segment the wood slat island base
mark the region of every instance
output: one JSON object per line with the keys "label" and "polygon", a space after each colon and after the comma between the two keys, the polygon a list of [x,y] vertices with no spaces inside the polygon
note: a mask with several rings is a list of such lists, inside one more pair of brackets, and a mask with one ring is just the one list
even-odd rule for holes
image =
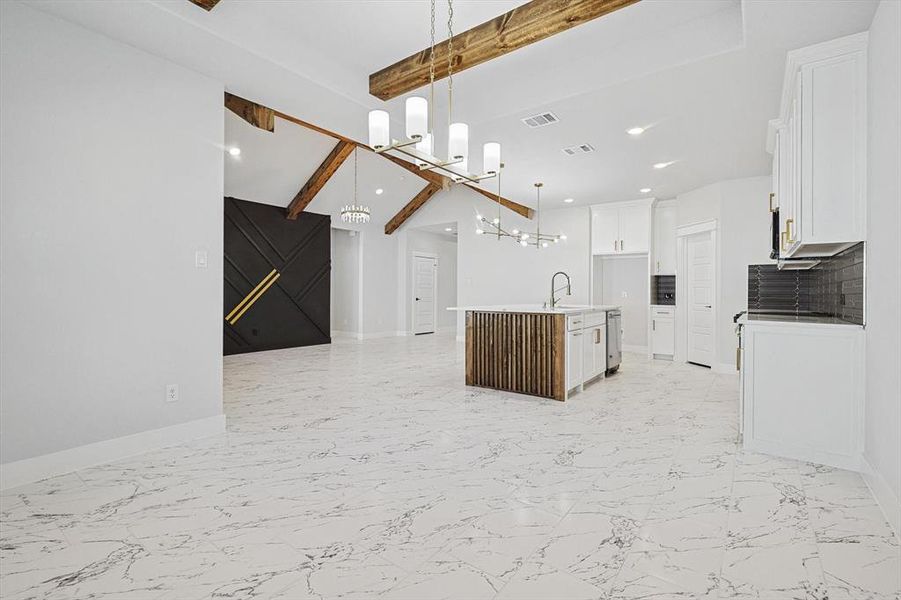
{"label": "wood slat island base", "polygon": [[483,387],[542,397],[562,401],[566,400],[566,371],[565,362],[566,316],[561,314],[467,311],[465,337],[466,351],[466,385]]}

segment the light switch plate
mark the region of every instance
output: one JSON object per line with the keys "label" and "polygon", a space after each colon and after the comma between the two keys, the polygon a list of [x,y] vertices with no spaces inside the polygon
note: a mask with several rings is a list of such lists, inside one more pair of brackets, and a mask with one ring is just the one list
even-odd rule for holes
{"label": "light switch plate", "polygon": [[195,252],[195,268],[207,268],[208,264],[208,253],[204,250],[199,250]]}

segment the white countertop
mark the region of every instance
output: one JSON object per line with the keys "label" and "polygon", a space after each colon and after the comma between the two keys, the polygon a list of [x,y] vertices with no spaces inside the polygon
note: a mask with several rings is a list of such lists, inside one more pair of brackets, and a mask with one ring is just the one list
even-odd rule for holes
{"label": "white countertop", "polygon": [[846,327],[863,329],[863,325],[854,323],[833,317],[760,314],[751,313],[743,315],[739,318],[738,323],[744,326],[787,325],[793,326],[840,327]]}
{"label": "white countertop", "polygon": [[554,308],[547,307],[537,304],[525,304],[521,305],[490,305],[450,307],[446,310],[455,311],[497,312],[533,313],[542,314],[576,314],[597,311],[605,311],[620,310],[622,306],[616,305],[559,305]]}

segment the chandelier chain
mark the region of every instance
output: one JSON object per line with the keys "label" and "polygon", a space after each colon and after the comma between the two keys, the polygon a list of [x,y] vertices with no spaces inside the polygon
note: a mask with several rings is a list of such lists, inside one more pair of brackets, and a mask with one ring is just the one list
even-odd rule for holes
{"label": "chandelier chain", "polygon": [[428,134],[433,134],[434,130],[434,90],[435,68],[435,33],[436,11],[436,0],[431,0],[430,5],[431,12],[430,43],[430,58],[429,71],[430,95],[429,106],[432,107],[429,111],[429,129]]}
{"label": "chandelier chain", "polygon": [[448,124],[452,123],[453,81],[452,73],[453,55],[453,0],[448,0]]}
{"label": "chandelier chain", "polygon": [[354,200],[354,204],[357,204],[358,196],[357,180],[358,178],[358,162],[357,153],[358,147],[355,146],[354,151],[354,197],[353,195]]}

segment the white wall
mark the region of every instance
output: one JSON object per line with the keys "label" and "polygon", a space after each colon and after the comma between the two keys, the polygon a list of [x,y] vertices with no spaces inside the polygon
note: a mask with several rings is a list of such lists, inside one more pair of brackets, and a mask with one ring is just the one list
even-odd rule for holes
{"label": "white wall", "polygon": [[[567,240],[540,250],[533,247],[523,248],[510,239],[498,239],[485,235],[475,235],[477,213],[492,217],[497,216],[497,204],[458,185],[446,192],[440,192],[408,221],[407,228],[451,222],[458,223],[458,305],[476,305],[542,303],[550,297],[550,279],[555,271],[563,270],[571,276],[573,296],[563,298],[563,303],[584,304],[589,302],[591,283],[589,243],[589,208],[581,207],[543,211],[541,217],[542,232],[567,234]],[[535,231],[536,224],[505,209],[501,215],[503,228]],[[458,334],[462,334],[462,319],[458,319]]]}
{"label": "white wall", "polygon": [[866,410],[865,457],[875,472],[870,484],[897,531],[901,528],[901,377],[901,318],[898,313],[901,294],[901,213],[898,206],[901,193],[901,110],[901,3],[891,0],[883,0],[879,5],[870,30],[868,56],[868,210],[867,245]]}
{"label": "white wall", "polygon": [[[196,73],[16,3],[1,2],[0,69],[4,79],[0,91],[0,311],[0,452],[4,464],[131,434],[216,416],[222,414],[222,269],[223,85]],[[201,270],[194,267],[196,249],[208,252],[209,267]],[[180,401],[164,401],[168,383],[180,385]]]}
{"label": "white wall", "polygon": [[[407,315],[412,315],[412,257],[414,252],[422,252],[437,255],[437,295],[436,299],[437,311],[436,328],[451,328],[456,326],[456,314],[446,309],[457,304],[457,244],[455,240],[443,235],[425,231],[409,230],[407,236],[406,269],[408,276],[406,282],[404,297],[406,304]],[[407,331],[411,331],[412,322],[406,322],[402,328]]]}
{"label": "white wall", "polygon": [[331,228],[331,259],[330,322],[332,334],[337,333],[359,334],[360,289],[360,235],[355,231]]}
{"label": "white wall", "polygon": [[595,295],[596,303],[622,306],[623,344],[630,351],[646,351],[648,343],[648,290],[649,280],[647,256],[630,256],[628,257],[595,257],[593,261],[595,291],[600,292]]}
{"label": "white wall", "polygon": [[[717,221],[717,255],[716,268],[718,311],[716,328],[717,348],[717,367],[728,372],[734,371],[734,358],[737,341],[734,333],[733,314],[747,309],[747,274],[749,265],[769,263],[769,226],[768,195],[771,190],[771,176],[764,176],[720,182],[677,196],[677,227],[712,220]],[[681,300],[677,295],[677,306]]]}

